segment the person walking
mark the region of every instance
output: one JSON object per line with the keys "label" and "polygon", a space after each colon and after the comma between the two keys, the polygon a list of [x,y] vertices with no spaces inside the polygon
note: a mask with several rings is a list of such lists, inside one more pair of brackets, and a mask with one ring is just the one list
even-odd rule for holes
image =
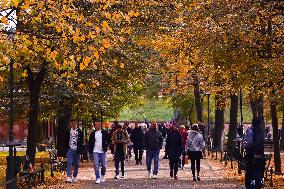
{"label": "person walking", "polygon": [[[133,146],[132,142],[129,142],[127,145],[127,158],[128,160],[132,160],[132,152]],[[125,122],[123,128],[123,129],[127,131],[128,135],[128,138],[130,138],[133,130],[130,126],[128,122]]]}
{"label": "person walking", "polygon": [[[89,145],[88,143],[89,149],[89,153],[92,154],[93,154],[94,165],[94,169],[96,177],[96,184],[98,184],[101,182],[105,182],[105,178],[104,178],[106,171],[106,153],[108,149],[108,147],[111,141],[107,130],[102,130],[100,125],[99,124],[95,124],[95,130],[92,131],[89,138]],[[101,167],[101,175],[100,172],[100,165]]]}
{"label": "person walking", "polygon": [[[204,141],[206,141],[206,127],[203,122],[199,121],[198,122],[198,126],[201,134],[202,134]],[[202,152],[203,158],[207,158],[207,155],[206,148],[203,148]]]}
{"label": "person walking", "polygon": [[177,175],[178,171],[179,161],[180,163],[180,157],[182,153],[182,137],[178,129],[178,125],[176,124],[174,124],[170,130],[167,137],[166,141],[166,145],[165,149],[166,149],[168,155],[170,168],[170,176],[176,178],[174,179],[178,179]]}
{"label": "person walking", "polygon": [[112,142],[114,146],[114,151],[115,169],[115,177],[113,178],[118,179],[119,177],[119,164],[121,164],[121,170],[122,174],[121,178],[124,178],[125,176],[125,159],[127,156],[127,145],[129,142],[128,134],[126,130],[123,130],[121,125],[117,125],[117,129],[113,134],[112,138]]}
{"label": "person walking", "polygon": [[184,169],[186,155],[187,155],[185,148],[187,139],[188,133],[184,125],[181,125],[180,128],[180,132],[182,139],[182,157],[181,168]]}
{"label": "person walking", "polygon": [[255,117],[252,121],[252,127],[248,128],[246,133],[242,142],[242,147],[246,150],[245,157],[245,166],[246,164],[245,173],[245,187],[248,189],[258,189],[263,188],[264,184],[263,180],[264,176],[265,163],[264,154],[264,129],[261,128],[261,124],[262,122],[261,118],[257,117]]}
{"label": "person walking", "polygon": [[202,159],[202,151],[205,147],[205,142],[197,124],[193,124],[192,128],[188,135],[186,143],[186,148],[185,146],[188,155],[191,162],[191,167],[193,179],[193,181],[196,181],[196,174],[195,174],[197,171],[197,180],[200,181],[200,159]]}
{"label": "person walking", "polygon": [[135,128],[134,128],[130,137],[131,142],[133,143],[133,147],[135,156],[136,165],[140,164],[142,165],[143,148],[144,135],[144,131],[142,129],[138,124],[136,121],[135,126]]}
{"label": "person walking", "polygon": [[157,128],[157,124],[156,122],[152,122],[151,127],[147,130],[145,134],[144,141],[146,152],[146,164],[149,178],[151,175],[151,165],[153,158],[154,160],[154,165],[153,174],[153,178],[156,179],[157,178],[159,163],[159,159],[160,151],[162,147],[163,143],[163,138],[161,133]]}
{"label": "person walking", "polygon": [[[70,122],[70,124],[71,128],[67,130],[66,134],[65,135],[65,142],[66,146],[65,147],[67,152],[66,157],[67,155],[67,182],[70,183],[79,181],[77,179],[77,177],[79,168],[80,156],[82,154],[83,146],[83,132],[78,128],[78,124],[76,120],[74,119],[73,118]],[[72,168],[73,164],[74,166],[73,179],[72,176]]]}

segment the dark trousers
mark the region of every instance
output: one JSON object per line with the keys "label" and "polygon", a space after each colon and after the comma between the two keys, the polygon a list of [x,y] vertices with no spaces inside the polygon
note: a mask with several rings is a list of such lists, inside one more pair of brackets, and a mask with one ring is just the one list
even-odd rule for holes
{"label": "dark trousers", "polygon": [[185,163],[185,158],[187,154],[186,155],[185,149],[183,149],[182,158],[181,166],[184,167]]}
{"label": "dark trousers", "polygon": [[263,157],[259,158],[254,158],[254,154],[250,154],[248,153],[245,157],[246,164],[245,177],[245,187],[248,189],[259,189],[263,187],[264,170],[265,166],[265,161]]}
{"label": "dark trousers", "polygon": [[141,147],[134,147],[134,151],[135,157],[136,162],[141,162],[142,160],[143,152],[143,148]]}
{"label": "dark trousers", "polygon": [[176,159],[169,159],[169,163],[170,167],[171,175],[173,174],[173,176],[176,176],[177,175],[179,163],[180,159],[178,158],[174,158]]}
{"label": "dark trousers", "polygon": [[191,164],[191,168],[193,177],[195,177],[195,169],[197,171],[197,175],[199,176],[200,168],[200,158],[190,158]]}
{"label": "dark trousers", "polygon": [[121,150],[117,150],[115,154],[115,172],[117,176],[119,173],[119,164],[121,164],[121,171],[123,176],[124,176],[125,168],[125,157],[124,152],[121,148]]}

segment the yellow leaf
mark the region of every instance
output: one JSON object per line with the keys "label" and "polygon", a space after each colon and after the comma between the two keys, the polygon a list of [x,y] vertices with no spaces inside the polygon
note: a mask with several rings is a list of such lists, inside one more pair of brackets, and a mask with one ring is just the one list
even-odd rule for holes
{"label": "yellow leaf", "polygon": [[120,69],[121,67],[123,69],[125,66],[122,62],[120,65]]}
{"label": "yellow leaf", "polygon": [[81,71],[85,69],[87,67],[83,64],[85,63],[80,63],[80,69]]}
{"label": "yellow leaf", "polygon": [[80,89],[83,89],[84,87],[85,86],[81,83],[79,86]]}
{"label": "yellow leaf", "polygon": [[19,3],[19,0],[12,0],[12,4],[14,7],[18,7]]}
{"label": "yellow leaf", "polygon": [[110,48],[111,45],[110,44],[109,39],[103,39],[102,42],[103,47],[107,49]]}
{"label": "yellow leaf", "polygon": [[21,7],[25,10],[28,10],[30,7],[30,3],[29,5],[26,1],[25,4]]}
{"label": "yellow leaf", "polygon": [[9,24],[7,19],[4,15],[1,19],[1,22],[5,24],[6,25],[8,25]]}
{"label": "yellow leaf", "polygon": [[0,82],[3,82],[4,81],[3,77],[0,76]]}
{"label": "yellow leaf", "polygon": [[53,60],[54,59],[57,57],[58,53],[55,49],[54,51],[51,52],[50,56]]}
{"label": "yellow leaf", "polygon": [[28,75],[26,70],[24,70],[23,74],[22,72],[22,77],[26,78]]}

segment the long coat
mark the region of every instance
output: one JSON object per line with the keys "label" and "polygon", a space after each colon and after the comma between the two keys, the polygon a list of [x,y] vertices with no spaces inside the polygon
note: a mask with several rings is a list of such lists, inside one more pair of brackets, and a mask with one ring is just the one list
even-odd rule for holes
{"label": "long coat", "polygon": [[169,132],[168,133],[166,141],[166,151],[168,155],[169,159],[176,159],[180,158],[181,155],[183,150],[182,149],[182,137],[179,131],[177,129],[176,131],[172,130]]}
{"label": "long coat", "polygon": [[[127,144],[129,143],[129,139],[127,131],[123,130],[121,131],[122,133],[122,137],[123,147],[124,153],[124,157],[127,157]],[[113,134],[112,138],[112,142],[114,146],[114,154],[116,154],[116,147],[118,143],[116,142],[118,142],[117,137],[117,133],[120,131],[116,130]]]}

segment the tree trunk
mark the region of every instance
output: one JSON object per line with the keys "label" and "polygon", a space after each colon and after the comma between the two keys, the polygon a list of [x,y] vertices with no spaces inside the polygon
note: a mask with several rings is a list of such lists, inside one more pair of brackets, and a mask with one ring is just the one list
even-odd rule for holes
{"label": "tree trunk", "polygon": [[225,110],[219,97],[216,96],[216,103],[215,118],[215,122],[214,137],[213,142],[214,148],[220,150],[218,151],[223,151],[223,144],[224,126],[224,116]]}
{"label": "tree trunk", "polygon": [[29,93],[29,101],[30,99],[28,118],[29,118],[28,123],[28,130],[27,145],[27,149],[26,153],[29,158],[29,159],[33,166],[35,163],[36,146],[37,136],[38,124],[39,106],[40,90],[47,71],[45,67],[46,63],[44,63],[42,67],[36,77],[36,78],[29,65],[26,68],[28,74],[27,81],[28,79]]}
{"label": "tree trunk", "polygon": [[236,145],[234,141],[233,140],[237,138],[237,134],[238,120],[237,121],[238,113],[238,96],[236,95],[231,95],[231,99],[230,114],[230,121],[228,135],[228,142],[227,147],[228,153],[232,153],[235,148],[235,144]]}
{"label": "tree trunk", "polygon": [[281,164],[280,147],[280,143],[278,129],[278,122],[277,111],[275,102],[271,101],[270,104],[271,115],[272,121],[273,134],[274,152],[274,156],[275,172],[276,174],[280,174],[281,172]]}
{"label": "tree trunk", "polygon": [[281,150],[284,151],[284,109],[283,107],[282,114],[282,121],[281,136]]}
{"label": "tree trunk", "polygon": [[194,88],[195,104],[197,117],[197,121],[203,122],[203,116],[202,111],[203,113],[202,107],[202,103],[200,95],[199,87],[199,83],[197,78],[193,79],[195,80],[194,83]]}
{"label": "tree trunk", "polygon": [[262,121],[261,125],[261,129],[262,127],[264,130],[265,125],[264,124],[264,108],[263,104],[264,106],[263,96],[260,96],[260,97],[256,99],[252,99],[250,100],[251,108],[253,116],[253,118],[258,117],[260,117]]}
{"label": "tree trunk", "polygon": [[71,118],[71,108],[67,107],[63,107],[65,108],[62,111],[62,112],[58,118],[57,123],[56,136],[57,138],[56,142],[57,142],[56,146],[57,150],[57,153],[59,157],[65,157],[66,155],[66,151],[65,146],[68,144],[65,144],[65,140],[64,142],[66,132],[68,129],[69,122]]}

